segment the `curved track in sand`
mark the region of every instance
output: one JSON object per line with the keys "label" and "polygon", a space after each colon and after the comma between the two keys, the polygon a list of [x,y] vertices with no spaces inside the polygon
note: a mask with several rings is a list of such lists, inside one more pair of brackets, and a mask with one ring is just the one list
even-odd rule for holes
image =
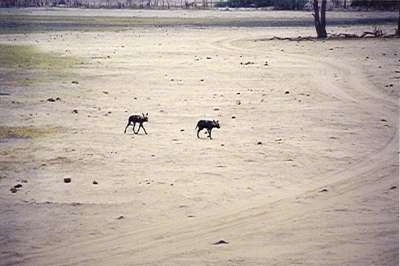
{"label": "curved track in sand", "polygon": [[[396,40],[354,42],[265,42],[259,40],[275,32],[287,34],[292,29],[230,28],[167,28],[137,28],[119,32],[71,32],[0,36],[0,43],[32,44],[42,51],[82,59],[82,64],[73,70],[71,76],[51,78],[41,75],[31,87],[19,87],[0,104],[2,125],[50,126],[63,128],[66,132],[29,142],[6,143],[0,157],[0,165],[5,172],[0,184],[1,249],[0,265],[314,265],[398,265],[398,98],[383,89],[399,64],[393,56],[400,53]],[[149,136],[122,134],[128,113],[150,111]],[[196,140],[193,129],[196,120],[205,116],[220,119],[222,128],[213,132],[214,141]],[[16,195],[8,192],[19,177],[28,181]],[[11,87],[15,80],[0,80],[0,86]],[[52,104],[45,101],[49,97],[60,97],[61,101]],[[62,181],[66,175],[74,181],[66,186]],[[229,244],[212,245],[223,239]],[[373,67],[380,64],[381,74]],[[93,178],[99,182],[97,186],[92,185]],[[70,82],[79,78],[79,85]]]}
{"label": "curved track in sand", "polygon": [[[349,123],[365,117],[378,121],[384,117],[393,127],[375,143],[371,143],[372,149],[363,150],[349,159],[347,165],[336,169],[301,178],[312,180],[311,184],[303,184],[297,190],[260,203],[261,196],[235,199],[227,208],[215,208],[210,214],[187,220],[176,217],[160,223],[146,224],[139,228],[131,225],[129,221],[120,225],[120,229],[102,234],[76,236],[66,242],[60,239],[58,243],[53,243],[22,255],[18,263],[28,265],[235,265],[290,265],[294,264],[315,265],[364,265],[368,264],[391,265],[396,264],[398,252],[396,238],[398,226],[396,200],[390,187],[395,184],[398,172],[397,150],[398,142],[398,101],[384,94],[366,78],[365,74],[357,66],[349,64],[346,60],[289,52],[279,61],[279,48],[265,54],[271,57],[272,65],[284,69],[295,63],[306,69],[305,79],[318,79],[317,83],[310,83],[312,94],[321,94],[322,104],[299,107],[293,106],[282,106],[283,110],[280,114],[294,112],[313,110],[312,115],[318,115],[322,122],[325,113],[342,108],[344,113],[352,117]],[[214,37],[199,46],[222,56],[257,58],[264,44],[256,50],[242,46],[248,41],[234,37]],[[216,246],[211,244],[221,239],[227,240],[229,244]],[[364,141],[368,140],[368,135],[361,132],[360,137]],[[344,78],[340,81],[335,80],[330,73]],[[307,146],[300,146],[299,150],[307,153]],[[328,73],[325,79],[317,78]],[[129,208],[129,203],[124,203],[125,208]],[[319,44],[312,44],[311,50]],[[278,46],[286,43],[275,42]]]}

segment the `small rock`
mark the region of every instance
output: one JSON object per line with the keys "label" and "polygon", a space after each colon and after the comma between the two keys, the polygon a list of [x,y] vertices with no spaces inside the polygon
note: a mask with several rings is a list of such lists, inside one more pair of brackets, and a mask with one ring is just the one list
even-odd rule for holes
{"label": "small rock", "polygon": [[75,108],[72,112],[72,113],[77,114],[78,114],[78,110],[76,109]]}
{"label": "small rock", "polygon": [[289,91],[285,91],[285,94],[289,94],[290,92]]}
{"label": "small rock", "polygon": [[13,193],[16,193],[18,190],[14,187],[13,187],[9,190]]}
{"label": "small rock", "polygon": [[389,189],[392,190],[393,190],[397,188],[397,186],[393,186]]}
{"label": "small rock", "polygon": [[64,178],[64,183],[71,183],[71,178]]}
{"label": "small rock", "polygon": [[228,244],[230,243],[224,240],[220,240],[212,244],[215,245]]}
{"label": "small rock", "polygon": [[328,192],[328,189],[325,188],[319,191],[320,192]]}
{"label": "small rock", "polygon": [[263,142],[259,141],[258,140],[257,145],[262,145],[262,143]]}
{"label": "small rock", "polygon": [[122,215],[117,218],[119,220],[126,218]]}
{"label": "small rock", "polygon": [[386,119],[382,119],[379,121],[386,122],[388,121]]}
{"label": "small rock", "polygon": [[[256,64],[254,62],[248,61],[243,64],[245,65]],[[242,64],[242,63],[241,62],[241,64]]]}
{"label": "small rock", "polygon": [[222,144],[219,146],[223,147],[226,145]]}
{"label": "small rock", "polygon": [[71,82],[73,83],[71,84],[79,84],[79,82],[75,80]]}
{"label": "small rock", "polygon": [[184,129],[180,129],[181,132],[184,132]]}
{"label": "small rock", "polygon": [[212,109],[215,111],[219,111],[221,109],[217,108]]}
{"label": "small rock", "polygon": [[21,188],[22,186],[22,184],[18,184],[13,187],[15,188]]}
{"label": "small rock", "polygon": [[61,99],[62,98],[58,97],[54,100],[59,101],[61,101]]}
{"label": "small rock", "polygon": [[92,184],[97,185],[98,183],[95,179],[92,183]]}
{"label": "small rock", "polygon": [[107,95],[108,94],[110,93],[107,91],[103,91],[103,93]]}
{"label": "small rock", "polygon": [[233,119],[234,119],[237,117],[235,116],[230,117]]}
{"label": "small rock", "polygon": [[47,101],[50,102],[54,102],[57,101],[53,98],[48,98]]}

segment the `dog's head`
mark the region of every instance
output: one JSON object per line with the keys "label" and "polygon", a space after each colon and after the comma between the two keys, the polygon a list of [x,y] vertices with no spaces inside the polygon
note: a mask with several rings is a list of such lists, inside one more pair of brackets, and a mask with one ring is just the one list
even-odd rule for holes
{"label": "dog's head", "polygon": [[144,122],[148,122],[148,113],[144,114],[143,112],[142,114],[143,120]]}

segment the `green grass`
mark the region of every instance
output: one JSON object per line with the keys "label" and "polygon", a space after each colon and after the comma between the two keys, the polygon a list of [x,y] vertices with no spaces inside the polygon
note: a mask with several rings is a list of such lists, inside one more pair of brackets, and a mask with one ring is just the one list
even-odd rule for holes
{"label": "green grass", "polygon": [[4,82],[13,82],[22,87],[31,87],[48,82],[52,80],[62,80],[70,77],[72,68],[83,63],[81,59],[74,57],[62,57],[56,54],[44,52],[33,46],[21,45],[0,44],[0,71],[2,71],[5,77]]}
{"label": "green grass", "polygon": [[69,68],[75,65],[79,61],[75,58],[69,57],[62,57],[52,54],[43,52],[32,46],[0,44],[0,66],[3,68],[33,69],[42,70],[59,70]]}

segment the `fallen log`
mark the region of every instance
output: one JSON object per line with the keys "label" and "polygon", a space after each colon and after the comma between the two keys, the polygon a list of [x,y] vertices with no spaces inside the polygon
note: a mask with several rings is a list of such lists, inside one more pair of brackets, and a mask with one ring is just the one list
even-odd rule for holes
{"label": "fallen log", "polygon": [[284,37],[274,36],[270,38],[266,38],[255,40],[256,41],[271,41],[275,40],[296,41],[306,41],[327,40],[349,39],[377,38],[399,38],[399,36],[395,34],[384,34],[381,30],[377,30],[372,32],[366,31],[359,35],[357,34],[344,33],[328,34],[327,38],[323,39],[318,39],[317,37],[309,36],[288,37]]}

